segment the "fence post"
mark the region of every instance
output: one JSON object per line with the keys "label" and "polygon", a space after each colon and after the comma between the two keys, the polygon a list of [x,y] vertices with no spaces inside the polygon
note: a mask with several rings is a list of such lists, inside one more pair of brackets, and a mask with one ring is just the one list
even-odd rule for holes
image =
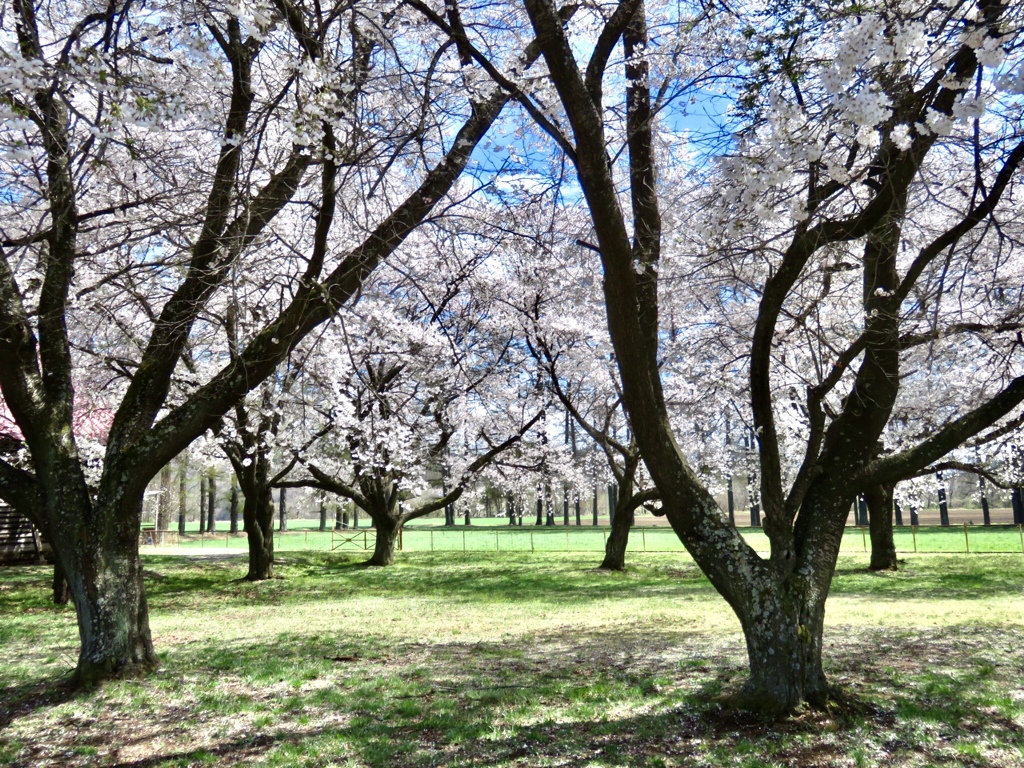
{"label": "fence post", "polygon": [[911,526],[912,531],[913,545],[915,554],[918,552],[916,540],[916,524]]}
{"label": "fence post", "polygon": [[531,552],[535,552],[534,543],[534,533],[531,529],[530,534]]}
{"label": "fence post", "polygon": [[964,522],[963,528],[964,526],[965,539],[966,547],[966,551],[969,555],[970,551],[969,540],[968,528],[968,524]]}
{"label": "fence post", "polygon": [[641,528],[642,542],[642,549],[645,554],[647,552],[646,545],[646,533],[645,528]]}

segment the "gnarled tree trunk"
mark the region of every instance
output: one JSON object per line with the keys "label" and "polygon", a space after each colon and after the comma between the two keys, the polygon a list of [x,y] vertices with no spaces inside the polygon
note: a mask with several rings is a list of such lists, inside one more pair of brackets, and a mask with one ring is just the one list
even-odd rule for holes
{"label": "gnarled tree trunk", "polygon": [[[130,494],[127,489],[112,499],[101,492],[95,495],[88,490],[77,460],[57,470],[50,477],[51,492],[47,494],[46,505],[60,509],[67,524],[51,527],[48,533],[71,599],[76,609],[81,645],[74,681],[75,686],[91,686],[105,679],[151,671],[158,663],[152,644],[138,545],[144,485]],[[62,519],[50,510],[49,519]]]}
{"label": "gnarled tree trunk", "polygon": [[749,676],[733,701],[738,707],[774,715],[785,715],[804,702],[821,703],[828,697],[828,686],[822,667],[821,657],[824,615],[824,599],[808,599],[804,591],[804,578],[792,577],[784,583],[771,585],[757,596],[759,610],[742,620],[749,661]]}

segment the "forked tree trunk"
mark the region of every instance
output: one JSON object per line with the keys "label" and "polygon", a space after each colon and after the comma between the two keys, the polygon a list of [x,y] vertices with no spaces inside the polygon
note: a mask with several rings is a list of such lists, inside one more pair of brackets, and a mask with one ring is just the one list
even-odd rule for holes
{"label": "forked tree trunk", "polygon": [[863,492],[867,504],[871,542],[871,558],[869,568],[874,571],[887,570],[898,571],[898,563],[893,534],[893,485],[870,487]]}
{"label": "forked tree trunk", "polygon": [[732,702],[737,706],[772,716],[785,716],[806,702],[814,706],[825,705],[831,691],[823,670],[822,655],[825,605],[843,536],[846,517],[854,492],[826,482],[809,492],[800,512],[804,527],[796,526],[795,551],[783,552],[775,551],[770,562],[761,561],[746,574],[719,571],[711,577],[714,582],[732,580],[740,589],[727,588],[722,594],[730,594],[743,630],[748,653],[749,675]]}

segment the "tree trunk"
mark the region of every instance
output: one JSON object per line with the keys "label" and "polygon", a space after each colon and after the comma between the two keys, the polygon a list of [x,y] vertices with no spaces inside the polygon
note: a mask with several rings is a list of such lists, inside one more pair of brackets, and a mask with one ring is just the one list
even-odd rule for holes
{"label": "tree trunk", "polygon": [[984,477],[979,475],[979,485],[980,499],[983,517],[983,525],[987,526],[991,526],[991,520],[990,509],[986,490]]}
{"label": "tree trunk", "polygon": [[187,476],[185,463],[183,462],[179,469],[178,506],[178,532],[180,536],[184,536],[186,532],[187,498],[186,494],[187,486]]}
{"label": "tree trunk", "polygon": [[249,570],[246,574],[246,582],[260,582],[273,578],[273,490],[268,483],[269,466],[263,458],[257,456],[251,468],[239,477],[243,497],[242,512],[247,541],[249,545]]}
{"label": "tree trunk", "polygon": [[887,570],[894,571],[899,569],[893,535],[893,485],[869,487],[863,494],[866,503],[871,541],[871,558],[869,568],[874,571]]}
{"label": "tree trunk", "polygon": [[[171,471],[170,465],[167,465],[162,468],[160,475],[160,495],[157,508],[156,531],[159,532],[168,530],[170,521]],[[159,543],[159,538],[158,540],[153,543]]]}
{"label": "tree trunk", "polygon": [[279,531],[287,531],[287,518],[286,495],[286,488],[282,487],[279,491]]}
{"label": "tree trunk", "polygon": [[322,533],[327,531],[327,520],[328,518],[326,502],[321,499],[319,506],[319,519],[320,517],[319,529]]}
{"label": "tree trunk", "polygon": [[733,477],[731,474],[727,476],[727,509],[730,523],[735,525],[735,501],[733,485]]}
{"label": "tree trunk", "polygon": [[207,512],[208,516],[207,531],[211,533],[215,532],[216,528],[215,516],[217,499],[216,484],[215,477],[211,474],[208,481],[208,497]]}
{"label": "tree trunk", "polygon": [[371,514],[376,531],[374,554],[365,564],[369,566],[388,566],[394,563],[394,553],[399,531],[401,526],[400,521],[394,519],[389,515]]}
{"label": "tree trunk", "polygon": [[[260,582],[273,578],[273,504],[270,498],[270,489],[266,488],[262,494],[257,489],[251,494],[246,494],[246,502],[242,509],[242,513],[246,521],[246,537],[249,543],[249,571],[246,575],[246,582]],[[249,500],[250,496],[254,497],[251,504]]]}
{"label": "tree trunk", "polygon": [[230,534],[238,534],[238,491],[237,478],[233,476],[231,486],[229,506]]}
{"label": "tree trunk", "polygon": [[598,569],[607,570],[622,571],[625,567],[625,557],[630,529],[634,522],[634,510],[627,508],[631,494],[631,490],[622,488],[617,495],[619,502],[613,516],[610,534],[606,543],[604,559]]}
{"label": "tree trunk", "polygon": [[54,604],[59,605],[67,605],[70,601],[70,593],[69,586],[59,563],[54,563],[52,587],[52,599]]}
{"label": "tree trunk", "polygon": [[[733,698],[733,704],[740,708],[780,717],[791,712],[805,701],[817,705],[823,704],[828,696],[828,685],[822,669],[821,658],[824,612],[824,594],[817,600],[802,600],[799,596],[803,590],[803,579],[791,577],[784,585],[773,585],[754,596],[755,618],[742,621],[749,660],[749,676],[741,689]],[[808,590],[812,595],[818,590]]]}
{"label": "tree trunk", "polygon": [[[153,650],[138,546],[145,485],[128,497],[126,492],[115,500],[95,499],[87,488],[79,468],[66,473],[79,475],[65,483],[55,482],[46,502],[58,509],[68,525],[52,526],[48,534],[76,610],[81,647],[73,682],[77,686],[91,686],[105,679],[151,671],[159,663]],[[52,511],[49,519],[62,519]]]}
{"label": "tree trunk", "polygon": [[940,525],[944,527],[949,527],[950,523],[946,490],[942,473],[937,471],[936,476],[938,487],[937,491],[940,517]]}
{"label": "tree trunk", "polygon": [[207,491],[207,478],[205,473],[200,475],[199,510],[199,532],[204,533],[206,529],[206,513]]}

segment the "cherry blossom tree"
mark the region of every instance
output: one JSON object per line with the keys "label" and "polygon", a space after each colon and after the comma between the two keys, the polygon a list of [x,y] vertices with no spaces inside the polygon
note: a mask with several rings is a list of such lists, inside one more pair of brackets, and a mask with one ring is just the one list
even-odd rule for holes
{"label": "cherry blossom tree", "polygon": [[[429,244],[423,235],[366,287],[357,306],[340,313],[317,340],[315,355],[304,367],[304,393],[314,392],[301,431],[315,438],[294,453],[303,471],[282,485],[314,487],[350,499],[370,516],[376,530],[375,549],[368,565],[391,565],[398,533],[405,523],[451,505],[467,492],[479,473],[510,451],[515,453],[522,438],[541,421],[545,405],[530,386],[523,391],[522,359],[508,331],[489,313],[485,291],[470,289],[477,260],[471,246],[464,257],[457,243],[442,237],[443,246]],[[436,480],[444,478],[439,494]]]}
{"label": "cherry blossom tree", "polygon": [[[349,301],[380,262],[394,252],[456,183],[476,146],[509,99],[500,91],[477,87],[478,73],[414,16],[386,4],[328,5],[283,0],[272,4],[112,3],[97,11],[91,3],[63,2],[45,14],[25,0],[1,16],[4,89],[2,231],[0,258],[0,356],[0,391],[23,437],[22,461],[0,461],[0,496],[26,508],[52,543],[69,583],[82,641],[75,679],[82,684],[155,666],[137,544],[143,495],[151,478],[273,372],[304,337]],[[276,271],[274,302],[244,308],[257,322],[234,356],[215,340],[231,275],[271,264]],[[83,355],[101,358],[111,373],[102,394],[113,416],[98,457],[87,454],[75,431],[74,409]],[[101,335],[92,336],[80,321],[87,314],[108,316]],[[538,55],[525,46],[509,53],[524,72]]]}
{"label": "cherry blossom tree", "polygon": [[[1018,209],[1015,181],[1024,150],[1017,127],[1021,88],[1019,53],[1020,8],[989,0],[957,6],[858,5],[853,13],[825,4],[764,12],[656,6],[628,0],[567,25],[551,0],[524,0],[524,9],[541,45],[548,78],[537,88],[495,70],[491,76],[514,94],[573,165],[589,210],[603,269],[608,323],[632,430],[675,532],[738,617],[747,641],[750,675],[735,703],[776,714],[828,698],[829,688],[821,663],[825,604],[848,511],[858,491],[909,476],[1017,409],[1024,398],[1020,352],[993,321],[1008,304],[958,290],[979,268],[1000,285],[1010,277]],[[734,49],[748,39],[747,60],[759,64],[729,73],[748,80],[740,129],[715,169],[706,216],[689,224],[687,235],[710,266],[726,263],[745,280],[720,286],[738,315],[745,312],[748,391],[759,465],[759,493],[772,553],[764,559],[743,541],[685,457],[673,428],[659,366],[662,331],[659,289],[664,231],[657,173],[657,138],[667,81],[681,82],[679,61],[707,61],[724,35]],[[897,405],[908,362],[927,343],[973,334],[972,315],[983,314],[981,331],[998,350],[968,401],[949,401],[940,427],[915,444],[888,451],[881,439]],[[434,21],[483,60],[484,46],[474,46],[473,25]],[[687,31],[664,41],[650,32],[669,24]],[[605,97],[614,94],[626,108],[609,109]]]}

